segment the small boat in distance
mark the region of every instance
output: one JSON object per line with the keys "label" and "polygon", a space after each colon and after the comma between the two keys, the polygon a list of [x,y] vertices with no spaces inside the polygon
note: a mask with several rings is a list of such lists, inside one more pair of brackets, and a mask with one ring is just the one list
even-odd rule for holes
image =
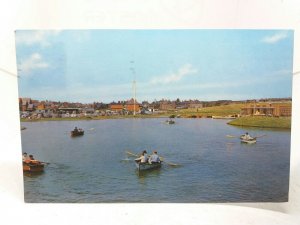
{"label": "small boat in distance", "polygon": [[78,130],[76,126],[75,128],[72,132],[71,130],[71,137],[81,136],[84,135],[84,131],[80,128]]}
{"label": "small boat in distance", "polygon": [[139,172],[140,171],[144,171],[156,169],[160,168],[162,164],[161,162],[154,163],[154,162],[150,164],[151,163],[146,162],[148,163],[142,163],[138,161],[135,161],[136,166]]}
{"label": "small boat in distance", "polygon": [[175,124],[175,121],[173,120],[166,120],[166,122],[165,120],[166,124]]}
{"label": "small boat in distance", "polygon": [[240,136],[240,139],[242,143],[252,144],[256,143],[256,137],[251,137],[248,133],[247,131],[246,133]]}

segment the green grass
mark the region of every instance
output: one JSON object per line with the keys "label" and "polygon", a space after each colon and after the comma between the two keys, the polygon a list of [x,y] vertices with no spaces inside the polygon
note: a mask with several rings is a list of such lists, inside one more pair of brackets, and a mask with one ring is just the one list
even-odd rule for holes
{"label": "green grass", "polygon": [[208,107],[196,109],[184,109],[179,111],[178,114],[181,114],[183,117],[188,116],[186,117],[193,115],[204,117],[211,116],[226,116],[230,115],[239,114],[241,110],[241,108],[245,105],[241,104],[229,104],[231,105],[227,105]]}
{"label": "green grass", "polygon": [[241,117],[236,119],[229,122],[228,123],[228,124],[238,126],[260,127],[263,128],[276,128],[287,129],[291,129],[291,117],[278,117],[280,118],[274,117],[254,116],[250,116],[248,117]]}

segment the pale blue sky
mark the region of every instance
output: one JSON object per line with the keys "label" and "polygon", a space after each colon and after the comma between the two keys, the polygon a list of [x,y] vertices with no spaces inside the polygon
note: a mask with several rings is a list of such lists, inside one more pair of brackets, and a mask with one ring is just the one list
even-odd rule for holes
{"label": "pale blue sky", "polygon": [[132,82],[135,76],[137,83],[137,101],[160,99],[182,99],[217,100],[225,99],[232,100],[241,100],[258,98],[281,97],[291,97],[293,50],[293,32],[288,30],[76,30],[54,31],[26,31],[16,31],[17,58],[19,81],[19,96],[24,97],[30,97],[34,99],[79,102],[87,103],[97,101],[107,102],[130,99],[132,95]]}

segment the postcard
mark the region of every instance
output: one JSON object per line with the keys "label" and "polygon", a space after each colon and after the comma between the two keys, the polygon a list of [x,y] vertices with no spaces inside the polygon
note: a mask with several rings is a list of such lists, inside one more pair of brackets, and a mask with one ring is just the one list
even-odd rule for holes
{"label": "postcard", "polygon": [[293,50],[293,30],[223,30],[219,29],[131,30],[100,30],[16,30],[16,46],[19,83],[19,106],[21,129],[25,201],[30,203],[51,202],[74,203],[195,203],[220,202],[288,202],[289,186],[292,92]]}

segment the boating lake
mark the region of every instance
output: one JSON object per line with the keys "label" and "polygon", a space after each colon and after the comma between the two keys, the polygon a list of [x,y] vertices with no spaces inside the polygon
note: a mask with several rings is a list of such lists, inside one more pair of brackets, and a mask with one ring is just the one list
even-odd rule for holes
{"label": "boating lake", "polygon": [[[104,120],[70,121],[28,122],[20,124],[28,129],[21,131],[22,139],[22,151],[34,155],[36,159],[50,163],[45,169],[44,173],[35,175],[24,175],[25,202],[97,202],[101,203],[134,202],[165,202],[176,203],[187,202],[191,203],[210,202],[279,202],[288,201],[290,148],[290,130],[279,130],[238,127],[227,125],[228,120],[206,119],[175,119],[176,123],[171,125],[165,123],[165,118],[157,119],[120,119]],[[180,164],[179,168],[164,164],[160,169],[141,173],[137,172],[133,159],[124,152],[128,150],[134,153],[139,153],[145,149],[150,153],[156,149],[159,155],[163,156],[166,162]],[[266,135],[258,139],[256,144],[241,144],[238,136],[247,131],[253,136]],[[85,129],[84,136],[72,138],[69,133],[76,126]],[[225,135],[237,136],[230,139]]]}

